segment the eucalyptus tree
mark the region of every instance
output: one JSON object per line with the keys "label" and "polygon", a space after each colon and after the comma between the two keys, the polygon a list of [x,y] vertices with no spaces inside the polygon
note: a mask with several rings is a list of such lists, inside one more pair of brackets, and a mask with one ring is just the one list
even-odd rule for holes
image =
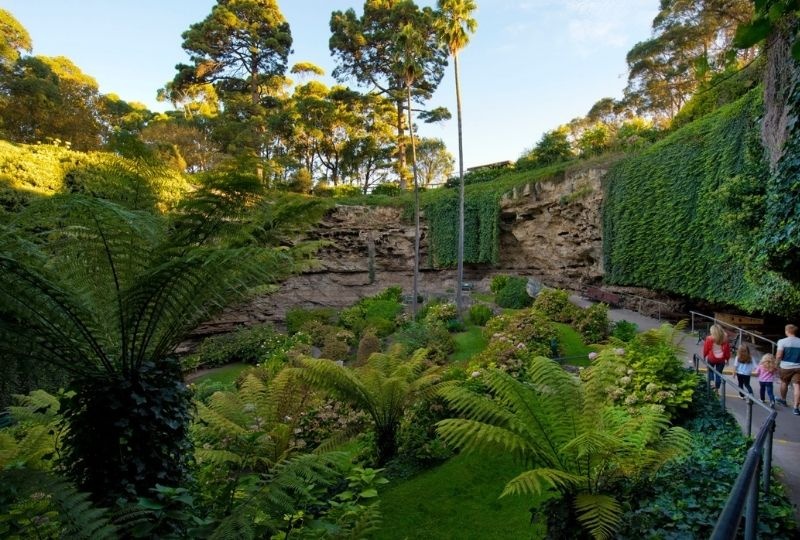
{"label": "eucalyptus tree", "polygon": [[453,59],[457,107],[459,170],[459,212],[457,258],[456,306],[460,317],[463,310],[462,291],[464,254],[464,172],[462,118],[462,108],[460,86],[458,54],[469,43],[469,34],[477,31],[477,21],[471,17],[477,6],[474,0],[438,0],[438,6],[440,13],[437,24],[441,37]]}
{"label": "eucalyptus tree", "polygon": [[4,9],[0,9],[0,66],[7,67],[11,65],[21,57],[21,53],[24,51],[29,53],[32,49],[32,42],[29,34],[22,24],[8,11]]}
{"label": "eucalyptus tree", "polygon": [[416,149],[412,117],[412,94],[414,86],[424,75],[425,65],[418,60],[424,56],[426,49],[429,45],[425,35],[421,33],[422,27],[409,22],[401,28],[396,40],[396,47],[393,65],[393,69],[403,80],[406,90],[407,113],[411,148],[414,194],[415,233],[412,314],[416,317],[418,304],[420,253],[420,218],[419,183],[416,159]]}
{"label": "eucalyptus tree", "polygon": [[76,150],[95,150],[100,148],[103,142],[105,128],[101,121],[103,103],[96,80],[85,73],[67,57],[23,56],[1,73],[0,80],[0,114],[3,136],[16,142],[33,143],[53,138],[68,143]]}
{"label": "eucalyptus tree", "polygon": [[710,74],[721,71],[747,53],[732,52],[732,43],[737,26],[751,19],[753,6],[750,0],[662,0],[659,12],[653,20],[653,37],[637,44],[628,52],[627,61],[629,68],[628,86],[625,91],[627,100],[639,103],[640,112],[662,120],[671,120],[692,93]]}
{"label": "eucalyptus tree", "polygon": [[290,28],[275,0],[218,0],[211,12],[203,21],[193,24],[183,34],[183,47],[190,55],[191,65],[179,64],[176,68],[178,72],[171,85],[172,92],[199,85],[211,84],[226,105],[225,112],[227,117],[236,122],[240,132],[243,123],[248,124],[247,137],[230,138],[230,148],[245,148],[257,162],[264,157],[264,117],[268,110],[275,107],[275,88],[282,88],[281,82],[286,71],[292,40]]}
{"label": "eucalyptus tree", "polygon": [[412,24],[426,42],[426,46],[416,51],[420,71],[412,92],[413,101],[422,102],[431,97],[443,77],[446,60],[446,52],[440,44],[434,27],[435,13],[431,8],[419,8],[413,0],[365,0],[362,15],[358,16],[353,9],[333,12],[330,21],[331,35],[329,46],[337,64],[333,74],[336,79],[343,82],[353,79],[359,84],[390,99],[395,105],[395,126],[397,135],[396,168],[403,189],[407,188],[406,148],[405,131],[413,126],[405,125],[404,111],[409,107],[406,98],[407,87],[403,73],[397,71],[398,36],[406,25]]}
{"label": "eucalyptus tree", "polygon": [[192,448],[187,437],[191,397],[174,356],[174,349],[192,329],[232,301],[243,298],[251,288],[279,279],[294,267],[292,254],[280,245],[278,229],[266,213],[279,211],[262,199],[255,179],[233,177],[212,181],[186,200],[172,220],[154,213],[123,208],[108,201],[74,195],[55,196],[30,205],[0,228],[0,353],[9,357],[26,357],[68,372],[73,393],[64,400],[64,417],[69,428],[64,440],[63,462],[68,475],[100,504],[113,504],[119,498],[130,500],[147,495],[156,484],[176,486],[186,481]]}

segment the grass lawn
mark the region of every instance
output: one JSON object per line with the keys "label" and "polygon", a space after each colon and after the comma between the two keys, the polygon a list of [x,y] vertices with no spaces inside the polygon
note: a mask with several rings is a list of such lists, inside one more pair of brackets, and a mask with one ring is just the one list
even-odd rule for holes
{"label": "grass lawn", "polygon": [[487,346],[488,341],[483,334],[483,328],[479,326],[469,326],[465,332],[457,333],[453,335],[456,345],[455,350],[450,357],[451,361],[456,362],[465,362],[475,355],[483,350]]}
{"label": "grass lawn", "polygon": [[236,380],[241,372],[247,368],[252,366],[248,364],[240,363],[233,363],[217,368],[213,368],[195,378],[187,377],[190,382],[195,384],[201,382],[217,382],[225,384],[233,384]]}
{"label": "grass lawn", "polygon": [[552,323],[556,326],[558,333],[558,337],[563,356],[568,358],[564,363],[577,366],[589,366],[588,354],[594,350],[590,347],[585,345],[582,340],[581,335],[569,325],[561,323]]}
{"label": "grass lawn", "polygon": [[474,291],[470,293],[471,298],[480,302],[486,303],[490,305],[494,304],[494,293],[482,293]]}
{"label": "grass lawn", "polygon": [[538,502],[530,496],[510,496],[498,498],[505,484],[525,469],[507,456],[488,457],[484,455],[457,455],[443,464],[402,482],[389,484],[381,494],[382,526],[375,539],[410,539],[441,540],[446,539],[473,540],[538,539],[544,537],[544,526],[540,524],[530,525],[530,508]]}

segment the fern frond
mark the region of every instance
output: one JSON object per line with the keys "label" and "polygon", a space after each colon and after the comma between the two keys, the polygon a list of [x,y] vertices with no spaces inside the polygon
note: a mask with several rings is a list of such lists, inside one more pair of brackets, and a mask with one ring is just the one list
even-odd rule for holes
{"label": "fern frond", "polygon": [[574,506],[576,510],[578,519],[582,526],[589,531],[596,540],[606,540],[612,538],[616,530],[622,515],[622,509],[618,501],[612,496],[600,494],[579,493],[574,500]]}
{"label": "fern frond", "polygon": [[528,439],[508,429],[466,419],[446,419],[436,423],[438,434],[446,443],[465,452],[502,452],[511,454],[525,460],[537,459],[541,457],[537,447],[532,444]]}
{"label": "fern frond", "polygon": [[520,474],[507,483],[503,491],[500,496],[529,494],[534,495],[540,495],[552,489],[560,491],[568,491],[586,480],[584,478],[561,470],[546,468],[538,468],[532,470],[526,471]]}

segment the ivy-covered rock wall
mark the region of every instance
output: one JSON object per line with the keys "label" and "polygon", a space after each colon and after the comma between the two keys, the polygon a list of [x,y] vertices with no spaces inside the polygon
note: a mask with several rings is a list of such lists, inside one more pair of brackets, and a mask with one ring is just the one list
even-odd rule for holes
{"label": "ivy-covered rock wall", "polygon": [[611,169],[607,181],[603,217],[606,282],[619,285],[634,285],[737,306],[745,310],[788,314],[797,312],[800,307],[800,295],[796,286],[768,268],[769,264],[761,246],[764,235],[766,184],[769,173],[760,131],[763,109],[763,89],[756,88],[739,101],[681,129],[639,154],[621,161]]}

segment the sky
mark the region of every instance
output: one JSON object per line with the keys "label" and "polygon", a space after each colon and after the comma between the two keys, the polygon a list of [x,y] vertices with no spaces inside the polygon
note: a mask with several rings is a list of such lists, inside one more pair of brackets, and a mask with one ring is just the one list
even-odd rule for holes
{"label": "sky", "polygon": [[[478,30],[460,56],[465,167],[516,159],[527,149],[535,145],[543,133],[586,113],[601,97],[621,98],[627,75],[625,55],[634,44],[649,37],[660,0],[477,0]],[[118,94],[124,100],[142,102],[153,110],[164,110],[170,106],[156,101],[156,91],[175,76],[175,65],[189,59],[181,47],[181,33],[207,16],[216,0],[0,0],[0,8],[8,10],[30,32],[34,55],[67,56],[87,74],[97,79],[101,92]],[[330,12],[352,8],[360,15],[364,0],[277,0],[290,25],[294,41],[289,64],[307,60],[325,68],[327,85],[336,82],[329,76],[335,65],[328,48]],[[454,81],[451,65],[429,105],[449,107],[454,119],[440,124],[419,126],[421,136],[441,138],[455,156],[457,152]],[[418,0],[419,5],[434,5],[434,1]]]}

